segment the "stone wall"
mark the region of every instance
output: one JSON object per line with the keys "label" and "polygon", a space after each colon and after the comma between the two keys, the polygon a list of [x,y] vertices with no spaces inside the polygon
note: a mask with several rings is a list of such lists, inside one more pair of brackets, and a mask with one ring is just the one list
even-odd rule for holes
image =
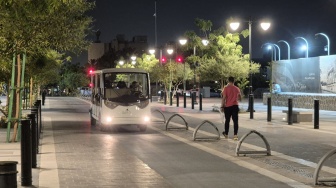
{"label": "stone wall", "polygon": [[336,111],[336,94],[314,93],[305,93],[285,92],[281,92],[283,93],[275,94],[267,93],[263,93],[263,104],[267,106],[267,101],[268,97],[272,97],[272,106],[282,106],[287,107],[288,105],[288,99],[292,97],[293,107],[294,108],[299,108],[314,109],[314,100],[319,100],[319,109],[322,110]]}

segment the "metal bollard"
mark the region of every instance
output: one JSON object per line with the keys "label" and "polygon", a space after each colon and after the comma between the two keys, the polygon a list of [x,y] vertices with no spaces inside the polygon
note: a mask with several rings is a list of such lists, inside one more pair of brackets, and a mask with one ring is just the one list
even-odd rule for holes
{"label": "metal bollard", "polygon": [[288,116],[287,114],[288,121],[288,125],[292,125],[293,123],[293,109],[292,98],[289,98],[288,101]]}
{"label": "metal bollard", "polygon": [[170,97],[169,95],[170,99],[170,106],[172,106],[173,101],[172,103],[173,100],[172,93],[170,90]]}
{"label": "metal bollard", "polygon": [[0,161],[0,187],[3,188],[17,188],[17,175],[18,171],[17,170],[17,166],[18,162],[16,161]]}
{"label": "metal bollard", "polygon": [[184,108],[186,108],[186,93],[183,94],[184,100]]}
{"label": "metal bollard", "polygon": [[319,129],[319,100],[315,99],[314,102],[314,129]]}
{"label": "metal bollard", "polygon": [[177,91],[176,96],[176,106],[179,107],[179,93]]}
{"label": "metal bollard", "polygon": [[199,105],[200,103],[199,110],[202,111],[202,93],[200,93],[199,100]]}
{"label": "metal bollard", "polygon": [[194,105],[195,105],[199,104],[197,102],[197,91],[193,91],[194,96],[193,101],[194,101]]}
{"label": "metal bollard", "polygon": [[191,102],[192,106],[191,104],[191,109],[194,109],[195,99],[195,93],[191,93],[192,104]]}
{"label": "metal bollard", "polygon": [[249,97],[249,105],[250,109],[249,107],[250,115],[250,119],[253,119],[254,117],[254,113],[253,115],[254,111],[254,98],[253,94],[250,94]]}
{"label": "metal bollard", "polygon": [[[38,119],[39,115],[38,113],[38,109],[35,105],[32,109],[31,107],[31,114],[35,114],[36,121],[34,122],[36,122],[37,132],[37,145],[38,147],[39,146],[40,132],[40,125],[38,121],[39,117]],[[39,149],[37,146],[37,154],[38,152],[39,154]]]}
{"label": "metal bollard", "polygon": [[37,158],[38,148],[37,150],[38,146],[37,141],[38,140],[37,135],[37,130],[35,118],[35,114],[28,114],[28,116],[31,121],[31,137],[32,143],[31,141],[32,145],[32,168],[36,168],[37,166]]}
{"label": "metal bollard", "polygon": [[38,114],[39,112],[38,116],[38,120],[40,127],[39,131],[40,129],[40,133],[41,133],[43,128],[42,119],[41,113],[42,105],[42,101],[41,100],[37,100],[38,106]]}
{"label": "metal bollard", "polygon": [[164,105],[168,104],[167,103],[167,99],[166,92],[164,92]]}
{"label": "metal bollard", "polygon": [[24,186],[31,186],[32,184],[32,158],[31,141],[31,137],[30,120],[26,120],[28,119],[24,120],[21,120],[22,129],[21,134],[21,185]]}
{"label": "metal bollard", "polygon": [[271,97],[268,97],[267,100],[267,121],[270,122],[271,122],[272,116],[272,108]]}

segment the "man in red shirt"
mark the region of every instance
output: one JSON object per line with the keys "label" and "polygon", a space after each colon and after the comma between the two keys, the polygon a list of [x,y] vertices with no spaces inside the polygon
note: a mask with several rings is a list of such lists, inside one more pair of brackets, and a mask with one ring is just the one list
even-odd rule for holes
{"label": "man in red shirt", "polygon": [[228,80],[228,84],[223,88],[222,95],[222,101],[221,110],[224,111],[225,119],[225,123],[224,130],[223,134],[225,138],[228,138],[230,119],[232,118],[234,126],[234,135],[233,139],[238,141],[238,135],[237,137],[238,129],[238,119],[239,107],[238,100],[241,101],[241,96],[240,89],[236,86],[234,84],[234,77],[229,77]]}

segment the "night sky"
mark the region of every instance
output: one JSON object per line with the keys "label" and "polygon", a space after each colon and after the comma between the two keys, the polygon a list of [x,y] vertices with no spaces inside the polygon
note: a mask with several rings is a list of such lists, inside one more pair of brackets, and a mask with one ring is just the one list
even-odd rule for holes
{"label": "night sky", "polygon": [[[253,22],[252,29],[253,58],[258,58],[263,56],[262,45],[268,42],[274,43],[280,46],[282,58],[287,59],[287,46],[283,43],[278,43],[279,40],[285,40],[290,44],[291,50],[291,58],[299,58],[304,57],[305,52],[299,50],[299,46],[306,43],[300,39],[295,39],[295,37],[303,37],[308,40],[309,48],[309,56],[327,55],[323,48],[327,43],[326,38],[322,36],[315,37],[315,33],[324,33],[330,38],[330,54],[336,54],[336,19],[336,0],[242,0],[229,1],[221,0],[193,1],[173,0],[156,0],[157,32],[157,41],[158,45],[163,45],[169,41],[176,41],[188,30],[195,30],[200,36],[201,34],[193,22],[197,18],[213,21],[213,30],[225,25],[225,21],[231,17],[247,21],[251,18]],[[100,41],[105,42],[110,42],[118,34],[124,34],[128,40],[137,35],[144,35],[148,36],[148,42],[150,46],[155,46],[155,40],[155,1],[151,0],[124,0],[120,1],[108,0],[97,0],[95,9],[89,13],[94,19],[94,30],[99,29],[101,33]],[[270,19],[272,24],[270,29],[262,32],[258,23],[261,19]],[[242,39],[241,43],[244,49],[243,52],[248,54],[248,39]],[[242,23],[240,30],[244,29],[248,29],[248,23]]]}

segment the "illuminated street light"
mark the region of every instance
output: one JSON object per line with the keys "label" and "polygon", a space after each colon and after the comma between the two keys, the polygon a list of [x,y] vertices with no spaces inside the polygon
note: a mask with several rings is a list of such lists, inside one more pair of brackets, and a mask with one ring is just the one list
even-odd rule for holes
{"label": "illuminated street light", "polygon": [[[194,70],[194,82],[193,80],[194,84],[193,82],[194,86],[194,89],[197,89],[195,88],[196,84],[196,67],[199,66],[198,62],[193,62],[194,64],[193,68]],[[202,39],[202,41],[201,41],[203,45],[203,46],[207,46],[209,44],[209,40],[207,39]],[[193,51],[193,55],[196,56],[196,47],[194,44]],[[194,100],[194,104],[198,104],[195,96]],[[200,86],[198,86],[199,90],[198,92],[200,92]],[[184,87],[184,91],[185,93],[185,89]]]}
{"label": "illuminated street light", "polygon": [[134,65],[136,64],[136,56],[131,56],[131,61],[132,59],[131,64]]}
{"label": "illuminated street light", "polygon": [[283,40],[279,40],[278,42],[282,42],[286,44],[288,48],[288,56],[287,56],[289,61],[290,57],[290,47],[289,43]]}
{"label": "illuminated street light", "polygon": [[[252,25],[252,21],[250,20],[248,21],[249,29],[249,55],[250,67],[251,69],[252,61],[252,40],[251,42],[252,34],[252,28],[251,30]],[[250,69],[249,82],[249,96],[252,97],[253,97],[252,86],[252,74]],[[263,22],[259,25],[261,26],[263,30],[268,30],[271,25],[271,23],[267,22]],[[240,23],[238,22],[231,22],[230,25],[231,29],[236,30],[239,28]],[[247,111],[250,111],[250,101],[249,104]],[[252,120],[251,114],[250,117]]]}
{"label": "illuminated street light", "polygon": [[266,44],[266,46],[268,50],[272,50],[272,54],[271,59],[272,61],[276,61],[276,57],[277,55],[275,47],[275,45],[271,43],[266,43],[262,45],[261,48],[263,48]]}
{"label": "illuminated street light", "polygon": [[179,42],[181,45],[185,45],[187,43],[187,39],[180,39]]}
{"label": "illuminated street light", "polygon": [[307,50],[307,46],[306,45],[302,45],[301,48],[301,50],[306,51]]}
{"label": "illuminated street light", "polygon": [[300,39],[304,40],[306,44],[305,49],[306,47],[305,51],[306,49],[306,58],[308,58],[308,54],[309,48],[308,43],[306,39],[302,37],[297,37],[294,39]]}
{"label": "illuminated street light", "polygon": [[318,33],[316,34],[315,35],[315,36],[320,35],[324,36],[327,40],[327,53],[329,57],[330,54],[330,43],[329,39],[327,35],[323,33]]}
{"label": "illuminated street light", "polygon": [[[136,56],[131,56],[131,64],[134,66],[136,63]],[[128,62],[124,60],[121,60],[118,62],[120,66],[122,66],[126,64]]]}
{"label": "illuminated street light", "polygon": [[202,39],[202,43],[205,47],[206,46],[209,44],[209,40],[205,39]]}
{"label": "illuminated street light", "polygon": [[155,52],[155,49],[150,49],[149,52],[152,56]]}

